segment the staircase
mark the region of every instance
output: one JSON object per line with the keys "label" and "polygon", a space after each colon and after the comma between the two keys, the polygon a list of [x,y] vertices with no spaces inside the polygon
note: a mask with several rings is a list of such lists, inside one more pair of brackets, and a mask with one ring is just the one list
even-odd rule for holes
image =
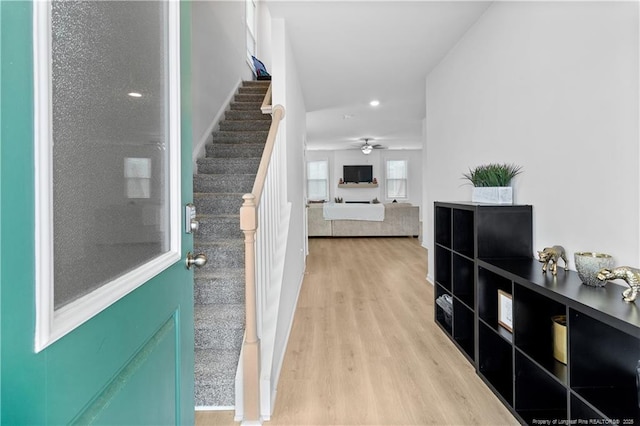
{"label": "staircase", "polygon": [[195,271],[194,305],[195,335],[195,407],[231,407],[235,405],[235,378],[244,332],[244,235],[240,229],[239,214],[243,194],[251,192],[271,121],[271,115],[261,113],[260,107],[269,86],[270,81],[247,81],[239,88],[217,131],[213,133],[213,142],[206,146],[206,157],[198,160],[198,171],[194,178],[194,202],[197,208],[200,227],[194,238],[195,253],[206,253],[209,262],[203,267]]}

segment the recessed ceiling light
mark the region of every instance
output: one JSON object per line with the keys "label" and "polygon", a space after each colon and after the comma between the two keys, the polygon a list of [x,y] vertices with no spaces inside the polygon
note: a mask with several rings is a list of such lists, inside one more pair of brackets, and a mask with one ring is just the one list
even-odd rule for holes
{"label": "recessed ceiling light", "polygon": [[137,92],[132,92],[128,93],[128,96],[136,98],[138,98],[142,97],[142,94]]}
{"label": "recessed ceiling light", "polygon": [[373,100],[368,103],[372,106],[374,106],[374,107],[379,105],[381,103],[377,100]]}

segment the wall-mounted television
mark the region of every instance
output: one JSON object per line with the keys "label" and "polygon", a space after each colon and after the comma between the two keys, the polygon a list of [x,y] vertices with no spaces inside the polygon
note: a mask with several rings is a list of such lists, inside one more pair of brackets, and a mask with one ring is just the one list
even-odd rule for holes
{"label": "wall-mounted television", "polygon": [[343,179],[345,183],[371,183],[373,179],[373,174],[372,165],[343,165]]}

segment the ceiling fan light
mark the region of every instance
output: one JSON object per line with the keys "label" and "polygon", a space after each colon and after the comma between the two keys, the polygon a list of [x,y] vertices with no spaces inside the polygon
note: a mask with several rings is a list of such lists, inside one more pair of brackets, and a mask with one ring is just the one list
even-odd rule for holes
{"label": "ceiling fan light", "polygon": [[361,151],[365,154],[367,155],[371,153],[373,149],[374,148],[370,145],[364,145],[361,147]]}

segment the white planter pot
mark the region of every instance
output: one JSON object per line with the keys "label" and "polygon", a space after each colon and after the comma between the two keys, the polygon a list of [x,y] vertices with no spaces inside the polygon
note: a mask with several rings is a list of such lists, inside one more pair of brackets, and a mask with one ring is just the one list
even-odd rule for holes
{"label": "white planter pot", "polygon": [[473,187],[472,202],[487,204],[513,204],[512,187]]}

